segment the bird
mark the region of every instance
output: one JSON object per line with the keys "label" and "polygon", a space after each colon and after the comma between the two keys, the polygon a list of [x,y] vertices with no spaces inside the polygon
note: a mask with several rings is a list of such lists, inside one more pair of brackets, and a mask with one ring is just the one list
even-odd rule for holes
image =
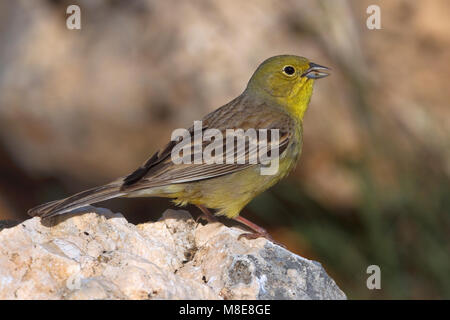
{"label": "bird", "polygon": [[[255,239],[261,237],[273,240],[266,230],[240,215],[243,208],[254,198],[278,182],[293,170],[301,153],[303,142],[303,118],[311,99],[314,81],[328,76],[330,68],[314,63],[304,57],[293,55],[278,55],[267,59],[259,65],[251,77],[245,89],[238,97],[203,117],[201,121],[201,130],[213,129],[225,135],[228,129],[278,130],[278,144],[277,169],[273,174],[263,175],[260,170],[268,165],[257,157],[254,162],[234,163],[174,162],[172,157],[174,149],[180,146],[180,139],[171,140],[166,146],[157,151],[143,164],[130,174],[119,178],[110,183],[78,193],[67,198],[46,203],[28,210],[28,214],[34,217],[48,218],[68,213],[91,204],[118,197],[161,197],[170,198],[177,206],[194,205],[201,210],[203,218],[210,222],[217,221],[216,216],[224,216],[243,224],[252,231],[241,234],[239,238]],[[188,140],[187,147],[191,151],[190,158],[207,147],[202,141],[200,150]],[[245,150],[244,158],[248,160],[256,150]],[[232,156],[236,156],[237,148],[230,150]],[[193,133],[193,126],[187,132]]]}

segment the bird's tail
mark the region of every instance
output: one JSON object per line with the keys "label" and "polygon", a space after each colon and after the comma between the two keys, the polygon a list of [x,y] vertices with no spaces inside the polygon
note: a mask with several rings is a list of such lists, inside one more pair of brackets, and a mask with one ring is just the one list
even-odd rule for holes
{"label": "bird's tail", "polygon": [[121,192],[122,181],[117,181],[102,186],[93,188],[76,194],[64,199],[58,200],[43,204],[28,210],[28,214],[31,216],[38,216],[43,218],[47,218],[66,213],[79,208],[98,202],[122,196],[127,193],[122,191]]}

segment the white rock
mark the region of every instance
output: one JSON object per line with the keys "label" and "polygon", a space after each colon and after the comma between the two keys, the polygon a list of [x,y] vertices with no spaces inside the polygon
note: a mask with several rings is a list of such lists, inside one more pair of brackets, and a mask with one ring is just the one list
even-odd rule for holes
{"label": "white rock", "polygon": [[121,214],[115,214],[105,209],[88,207],[75,213],[42,221],[38,218],[30,219],[16,226],[0,231],[0,299],[346,299],[345,295],[318,263],[302,258],[264,239],[249,240],[236,238],[244,231],[237,228],[229,228],[219,223],[203,225],[195,223],[188,212],[181,210],[167,210],[159,221],[135,225],[128,223]]}

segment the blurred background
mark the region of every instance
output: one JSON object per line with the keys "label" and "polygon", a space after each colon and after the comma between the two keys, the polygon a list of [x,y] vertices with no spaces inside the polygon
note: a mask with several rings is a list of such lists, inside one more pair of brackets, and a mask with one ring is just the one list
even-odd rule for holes
{"label": "blurred background", "polygon": [[[196,120],[240,94],[259,63],[271,56],[279,54],[297,54],[332,68],[332,76],[316,83],[315,92],[304,122],[304,149],[299,165],[289,178],[257,198],[244,210],[243,215],[265,227],[279,241],[298,254],[321,262],[349,298],[420,299],[450,298],[450,107],[450,30],[450,1],[371,0],[367,1],[248,0],[214,1],[86,0],[82,1],[2,0],[0,6],[0,220],[20,221],[27,219],[26,210],[38,204],[57,199],[130,173],[167,142],[173,129],[190,126]],[[173,206],[167,199],[118,199],[99,204],[124,214],[133,224],[158,219],[164,210]],[[77,3],[81,8],[82,30],[66,29],[66,7]],[[381,31],[366,28],[367,7],[375,3],[381,7]],[[367,290],[367,267],[374,264],[381,267],[381,290]],[[195,217],[197,209],[188,207]]]}

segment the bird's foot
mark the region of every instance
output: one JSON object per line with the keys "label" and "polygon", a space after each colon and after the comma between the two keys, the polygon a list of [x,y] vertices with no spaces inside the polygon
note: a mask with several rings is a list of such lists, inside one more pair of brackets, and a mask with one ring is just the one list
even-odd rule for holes
{"label": "bird's foot", "polygon": [[233,219],[245,225],[254,231],[255,232],[249,233],[244,233],[239,235],[238,239],[239,241],[242,237],[243,238],[251,240],[256,239],[261,237],[265,238],[273,243],[278,245],[284,248],[286,248],[283,244],[276,242],[265,229],[246,219],[240,216],[238,216],[234,218]]}
{"label": "bird's foot", "polygon": [[242,239],[243,238],[250,240],[252,240],[260,238],[264,238],[271,242],[284,248],[286,248],[286,246],[278,242],[277,242],[271,237],[269,233],[265,232],[261,233],[256,232],[252,233],[243,233],[238,236],[238,240]]}
{"label": "bird's foot", "polygon": [[196,222],[197,224],[199,220],[203,220],[209,222],[207,223],[211,223],[218,222],[218,220],[206,207],[199,205],[196,206],[202,211],[202,214],[197,217]]}
{"label": "bird's foot", "polygon": [[205,221],[209,223],[213,223],[218,221],[218,219],[213,216],[204,214],[202,212],[202,214],[198,216],[196,220],[195,220],[197,224],[200,220],[201,220]]}
{"label": "bird's foot", "polygon": [[263,237],[270,241],[273,241],[273,238],[267,233],[259,233],[255,232],[253,233],[243,233],[238,236],[238,240],[240,240],[242,238],[249,239],[247,240],[252,240]]}

